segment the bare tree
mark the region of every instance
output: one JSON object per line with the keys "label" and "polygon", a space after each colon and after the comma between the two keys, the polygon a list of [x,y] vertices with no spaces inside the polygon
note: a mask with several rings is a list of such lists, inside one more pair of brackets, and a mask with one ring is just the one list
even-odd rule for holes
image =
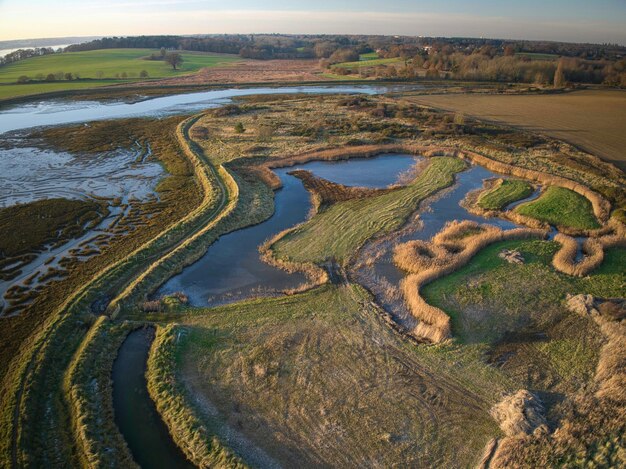
{"label": "bare tree", "polygon": [[174,70],[183,63],[183,59],[181,55],[177,52],[173,52],[166,55],[164,60],[173,67]]}

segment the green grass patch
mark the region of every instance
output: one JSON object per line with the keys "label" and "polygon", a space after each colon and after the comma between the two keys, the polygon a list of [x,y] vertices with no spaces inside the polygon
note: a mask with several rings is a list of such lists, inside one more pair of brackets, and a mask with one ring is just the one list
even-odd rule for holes
{"label": "green grass patch", "polygon": [[417,208],[420,201],[439,190],[452,184],[454,180],[454,175],[466,166],[460,159],[445,157],[431,158],[430,165],[411,183],[404,188],[377,196],[338,203],[317,214],[313,218],[289,233],[271,247],[278,258],[299,262],[322,262],[328,259],[333,259],[340,262],[344,261],[366,241],[372,237],[398,229]]}
{"label": "green grass patch", "polygon": [[583,196],[566,188],[551,186],[536,200],[519,206],[515,209],[518,213],[555,225],[578,229],[595,229],[601,227],[594,215],[593,208],[591,202]]}
{"label": "green grass patch", "polygon": [[404,62],[404,58],[396,57],[394,58],[374,59],[362,60],[351,62],[346,62],[335,64],[332,67],[350,68],[369,67],[373,67],[379,65],[386,65]]}
{"label": "green grass patch", "polygon": [[[181,52],[184,62],[176,71],[163,60],[145,60],[144,58],[159,51],[148,49],[106,49],[91,51],[54,54],[26,59],[0,68],[0,99],[56,91],[81,89],[142,80],[140,73],[145,70],[150,78],[166,78],[194,72],[202,68],[232,63],[240,60],[239,57],[196,52]],[[54,82],[45,82],[37,78],[45,77],[49,74],[64,74],[71,73],[74,77],[79,76],[79,80],[61,80]],[[36,81],[24,84],[16,84],[20,76],[26,76]]]}
{"label": "green grass patch", "polygon": [[[622,297],[626,295],[626,249],[611,249],[606,254],[606,260],[596,272],[585,278],[571,277],[555,271],[550,264],[552,256],[558,248],[558,243],[543,241],[507,241],[487,247],[463,268],[424,287],[421,293],[429,303],[444,309],[452,318],[454,336],[463,344],[486,344],[513,354],[511,374],[516,374],[522,369],[527,375],[528,385],[547,390],[558,384],[570,392],[583,382],[591,380],[595,372],[601,336],[592,320],[575,315],[567,311],[563,304],[566,294],[586,293],[601,297]],[[523,265],[510,264],[499,258],[498,254],[503,248],[520,250],[526,261]]]}
{"label": "green grass patch", "polygon": [[371,53],[361,54],[360,53],[359,61],[366,61],[375,60],[379,58],[379,57],[377,52],[369,52]]}
{"label": "green grass patch", "polygon": [[492,189],[484,192],[480,195],[477,202],[478,206],[486,210],[501,210],[505,207],[514,202],[525,198],[531,195],[533,191],[532,185],[522,180],[510,179],[504,179],[502,182]]}

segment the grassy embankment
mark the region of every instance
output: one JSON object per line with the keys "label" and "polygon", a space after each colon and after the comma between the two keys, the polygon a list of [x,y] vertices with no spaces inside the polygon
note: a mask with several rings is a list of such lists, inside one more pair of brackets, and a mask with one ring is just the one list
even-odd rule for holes
{"label": "grassy embankment", "polygon": [[570,190],[561,187],[551,186],[536,200],[521,205],[515,208],[518,213],[546,222],[552,225],[561,226],[581,230],[589,230],[599,228],[600,225],[594,215],[592,205],[586,198],[579,194]]}
{"label": "grassy embankment", "polygon": [[385,234],[400,228],[417,208],[420,201],[439,190],[453,184],[454,174],[464,169],[464,164],[461,160],[450,158],[432,158],[431,163],[415,180],[406,187],[395,191],[363,199],[350,200],[334,204],[297,228],[290,230],[271,246],[274,256],[280,259],[296,263],[313,262],[317,263],[332,260],[343,263],[366,241],[375,236]]}
{"label": "grassy embankment", "polygon": [[[626,249],[614,249],[609,252],[605,262],[592,274],[582,279],[561,274],[550,267],[550,260],[558,248],[557,243],[540,241],[517,241],[496,244],[482,251],[464,268],[425,287],[423,293],[429,302],[446,310],[452,318],[455,336],[465,344],[486,344],[488,359],[507,375],[520,381],[523,387],[536,391],[546,404],[549,422],[560,422],[559,432],[545,437],[526,438],[507,448],[508,465],[549,466],[567,463],[577,467],[592,463],[609,466],[623,464],[623,415],[616,403],[595,393],[602,368],[606,366],[607,360],[619,360],[619,354],[603,357],[602,348],[606,342],[604,325],[601,333],[593,319],[568,312],[562,304],[566,294],[586,293],[599,297],[625,297]],[[519,250],[527,261],[524,265],[508,264],[496,255],[504,248]]]}
{"label": "grassy embankment", "polygon": [[[169,236],[158,234],[189,210],[198,200],[193,171],[177,146],[173,131],[180,118],[149,122],[143,121],[141,128],[155,130],[155,135],[148,134],[153,151],[173,173],[179,167],[185,182],[179,189],[162,195],[163,209],[151,219],[152,223],[134,231],[109,247],[104,253],[76,266],[67,279],[54,283],[40,294],[24,312],[17,316],[6,320],[3,332],[3,380],[1,428],[2,433],[1,462],[13,461],[25,464],[48,465],[55,461],[68,461],[74,453],[71,420],[62,388],[63,374],[93,321],[90,306],[94,301],[118,290],[141,270],[146,263],[158,257],[173,244],[186,236],[184,230],[165,229]],[[111,137],[104,122],[103,129],[110,143]],[[126,124],[139,122],[130,119]],[[42,441],[54,442],[45,445]]]}
{"label": "grassy embankment", "polygon": [[525,198],[531,195],[533,191],[532,185],[525,181],[513,179],[500,179],[491,189],[481,193],[477,200],[478,206],[486,210],[501,210],[512,203]]}
{"label": "grassy embankment", "polygon": [[[486,412],[499,391],[515,387],[495,369],[481,364],[475,351],[456,347],[417,348],[389,328],[365,291],[357,285],[341,287],[326,286],[294,296],[246,302],[209,310],[198,310],[176,321],[183,322],[167,334],[179,336],[179,341],[170,340],[166,345],[176,364],[175,377],[180,386],[179,395],[218,435],[235,429],[282,464],[303,466],[392,465],[455,467],[476,460],[485,442],[499,431]],[[218,415],[207,415],[207,408],[215,406]]]}
{"label": "grassy embankment", "polygon": [[[182,52],[183,64],[176,70],[162,60],[144,60],[153,53],[159,54],[159,50],[141,49],[105,49],[93,51],[54,54],[26,59],[0,68],[0,100],[19,96],[65,90],[92,88],[122,83],[130,83],[147,79],[172,77],[195,72],[202,68],[235,63],[240,58],[233,56],[194,52]],[[50,82],[38,80],[39,75],[72,73],[73,77],[79,76],[79,79],[66,80],[63,78],[58,81]],[[23,84],[17,84],[19,76],[28,76],[31,82]],[[148,72],[148,78],[140,78],[141,71]]]}

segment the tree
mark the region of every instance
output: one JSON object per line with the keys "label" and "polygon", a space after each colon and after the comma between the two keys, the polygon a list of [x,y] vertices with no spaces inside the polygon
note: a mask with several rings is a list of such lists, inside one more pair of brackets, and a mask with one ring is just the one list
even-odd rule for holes
{"label": "tree", "polygon": [[181,55],[180,54],[176,52],[171,52],[173,53],[167,53],[165,56],[164,60],[173,67],[175,71],[179,65],[183,64],[183,59]]}
{"label": "tree", "polygon": [[161,59],[162,57],[163,59],[166,55],[166,51],[165,47],[161,47],[160,52]]}
{"label": "tree", "polygon": [[565,78],[563,68],[563,59],[560,59],[555,72],[554,77],[554,87],[556,88],[560,88],[564,86],[565,84]]}
{"label": "tree", "polygon": [[245,128],[242,122],[237,122],[237,123],[234,128],[235,132],[239,134],[241,134],[245,132]]}
{"label": "tree", "polygon": [[46,77],[46,81],[51,82],[55,81],[56,79],[55,75],[51,73],[49,73]]}
{"label": "tree", "polygon": [[146,70],[142,70],[139,75],[141,79],[142,78],[147,78],[149,76],[147,71]]}
{"label": "tree", "polygon": [[29,77],[25,75],[23,75],[18,78],[17,83],[24,84],[22,83],[27,83],[29,81]]}
{"label": "tree", "polygon": [[504,47],[504,55],[507,56],[514,56],[515,54],[515,49],[513,46],[509,45],[508,45]]}
{"label": "tree", "polygon": [[122,72],[121,77],[121,78],[125,79],[128,78],[128,74],[126,72]]}
{"label": "tree", "polygon": [[72,73],[68,73],[70,72],[66,73],[65,72],[64,78],[69,81],[70,81],[74,78],[73,77]]}

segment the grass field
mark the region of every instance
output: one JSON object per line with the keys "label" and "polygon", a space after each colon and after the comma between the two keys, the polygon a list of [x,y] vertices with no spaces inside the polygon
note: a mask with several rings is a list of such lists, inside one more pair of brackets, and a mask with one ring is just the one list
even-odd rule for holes
{"label": "grass field", "polygon": [[[506,383],[495,370],[478,362],[469,350],[419,348],[403,340],[384,324],[369,304],[369,297],[361,288],[354,286],[339,287],[327,286],[303,294],[283,298],[242,303],[205,311],[194,311],[175,332],[180,338],[176,353],[179,375],[198,401],[206,400],[220,412],[205,422],[219,436],[236,429],[286,467],[394,467],[459,467],[475,462],[485,442],[499,431],[486,412],[490,402]],[[472,371],[459,378],[460,369]]]}
{"label": "grass field", "polygon": [[360,53],[359,61],[367,61],[374,60],[379,58],[378,53],[374,52],[369,52],[371,53],[361,54]]}
{"label": "grass field", "polygon": [[486,210],[500,210],[514,202],[525,198],[531,195],[533,190],[532,186],[525,181],[513,179],[504,179],[502,182],[492,189],[482,193],[477,200],[477,204],[482,208]]}
{"label": "grass field", "polygon": [[286,235],[272,246],[275,255],[280,259],[298,262],[321,262],[330,259],[340,262],[346,261],[364,242],[374,236],[387,233],[399,228],[416,209],[420,201],[437,191],[452,184],[455,174],[463,169],[464,163],[458,158],[432,158],[430,166],[405,188],[365,199],[351,200],[335,204],[316,215],[310,220]]}
{"label": "grass field", "polygon": [[387,65],[402,62],[405,60],[402,58],[396,57],[394,58],[386,58],[382,59],[374,58],[364,60],[360,59],[359,61],[351,62],[347,62],[339,63],[332,66],[334,67],[348,68],[369,67],[373,67],[379,65]]}
{"label": "grass field", "polygon": [[[239,60],[236,56],[209,54],[194,52],[182,52],[184,62],[177,71],[163,61],[144,60],[143,58],[159,51],[147,49],[106,49],[93,51],[55,54],[31,58],[1,67],[0,68],[0,99],[9,97],[63,90],[81,89],[139,80],[141,71],[145,70],[148,74],[148,78],[160,78],[173,77],[194,72],[202,68],[232,63]],[[52,82],[50,83],[37,81],[25,84],[16,84],[20,76],[26,76],[33,80],[39,75],[57,74],[71,73],[75,76],[79,76],[80,80]]]}
{"label": "grass field", "polygon": [[570,190],[563,188],[554,186],[550,186],[538,199],[528,203],[523,204],[515,208],[518,213],[558,226],[564,226],[582,230],[599,228],[600,225],[594,215],[591,203],[584,197]]}
{"label": "grass field", "polygon": [[626,98],[626,91],[607,90],[573,92],[564,94],[524,96],[488,95],[437,95],[412,97],[412,101],[449,110],[459,111],[472,116],[513,125],[568,141],[614,164],[622,169],[626,170]]}

